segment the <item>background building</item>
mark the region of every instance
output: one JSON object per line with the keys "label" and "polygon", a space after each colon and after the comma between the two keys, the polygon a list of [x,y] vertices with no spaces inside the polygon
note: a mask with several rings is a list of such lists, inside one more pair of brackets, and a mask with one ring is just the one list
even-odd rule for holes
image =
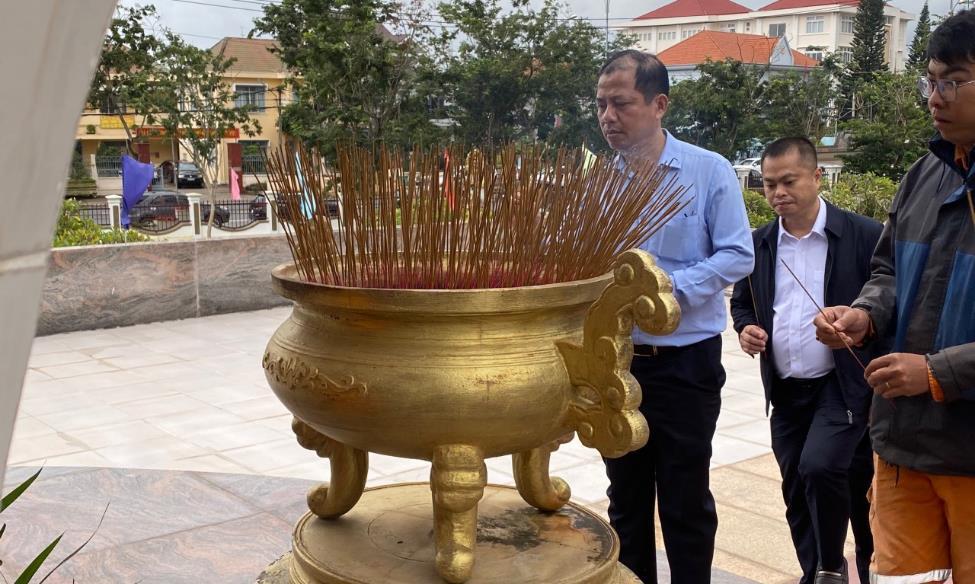
{"label": "background building", "polygon": [[[702,31],[710,31],[783,37],[788,41],[789,46],[814,59],[820,60],[828,53],[836,53],[841,62],[848,62],[852,56],[853,24],[859,0],[777,0],[756,10],[752,10],[731,0],[676,0],[616,27],[619,31],[635,36],[637,48],[658,54]],[[892,70],[901,71],[905,68],[907,45],[907,25],[915,16],[887,3],[884,10],[887,29],[887,63]]]}
{"label": "background building", "polygon": [[[257,108],[250,116],[260,123],[261,131],[251,138],[237,131],[227,132],[218,149],[220,175],[218,183],[229,183],[228,144],[241,144],[244,183],[253,182],[253,174],[264,174],[261,151],[276,147],[282,139],[279,122],[280,110],[291,101],[291,90],[286,87],[287,71],[277,55],[269,51],[276,44],[274,40],[227,37],[212,46],[211,51],[236,60],[226,72],[225,82],[233,88],[235,104],[239,106],[252,105]],[[76,148],[98,182],[99,192],[121,191],[119,153],[125,151],[127,135],[117,110],[108,103],[97,109],[88,107],[81,115],[76,132]],[[170,138],[161,125],[146,125],[142,116],[122,114],[133,135],[134,147],[142,160],[150,162],[158,168],[165,182],[170,181],[175,161],[192,159],[189,153],[181,151],[178,143]]]}
{"label": "background building", "polygon": [[658,57],[667,67],[672,84],[687,79],[697,78],[700,74],[696,67],[709,59],[715,61],[731,59],[766,69],[768,75],[788,71],[804,71],[818,66],[820,62],[791,48],[786,38],[747,34],[720,32],[704,30],[658,53]]}

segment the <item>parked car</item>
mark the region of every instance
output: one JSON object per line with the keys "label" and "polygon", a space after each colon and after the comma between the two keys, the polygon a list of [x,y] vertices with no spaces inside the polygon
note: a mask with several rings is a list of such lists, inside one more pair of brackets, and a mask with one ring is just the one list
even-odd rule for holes
{"label": "parked car", "polygon": [[[132,224],[145,226],[160,222],[176,223],[183,217],[188,217],[190,205],[187,196],[169,191],[154,191],[144,195],[129,213]],[[230,221],[230,210],[223,206],[217,205],[213,223],[220,226]],[[210,203],[202,202],[201,207],[202,222],[208,223],[210,218]]]}
{"label": "parked car", "polygon": [[181,161],[178,166],[177,179],[177,186],[181,188],[184,187],[193,187],[202,188],[204,183],[201,171],[194,163],[190,162]]}
{"label": "parked car", "polygon": [[733,168],[739,176],[745,176],[747,180],[745,184],[746,188],[759,190],[763,189],[764,185],[761,170],[761,158],[754,157],[743,159],[733,165]]}
{"label": "parked car", "polygon": [[[263,194],[258,194],[252,201],[250,205],[250,213],[252,218],[256,220],[267,220],[267,197]],[[339,214],[339,203],[337,198],[330,198],[326,200],[326,208],[330,217],[337,218]],[[288,211],[284,203],[278,200],[278,214],[279,220],[288,221],[289,216]]]}
{"label": "parked car", "polygon": [[737,171],[739,170],[756,171],[761,175],[761,158],[746,158],[733,165],[733,168]]}

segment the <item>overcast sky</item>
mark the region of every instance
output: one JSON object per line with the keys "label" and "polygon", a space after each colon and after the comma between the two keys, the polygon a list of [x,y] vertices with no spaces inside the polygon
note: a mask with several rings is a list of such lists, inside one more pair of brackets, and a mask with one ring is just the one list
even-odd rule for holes
{"label": "overcast sky", "polygon": [[[139,2],[131,0],[121,0],[126,5],[153,3],[159,12],[161,24],[183,35],[187,41],[202,47],[208,47],[224,36],[245,36],[252,27],[252,20],[261,15],[261,4],[275,0],[143,0]],[[614,24],[650,11],[672,0],[609,0],[610,25]],[[598,26],[604,25],[606,14],[606,0],[567,0],[570,12],[580,17],[592,19]],[[919,11],[925,0],[895,0],[889,3],[916,15]],[[948,11],[951,0],[931,0],[929,7],[933,14],[943,14]],[[751,8],[757,8],[773,0],[736,0],[740,3]],[[908,41],[913,37],[913,23],[911,23]]]}

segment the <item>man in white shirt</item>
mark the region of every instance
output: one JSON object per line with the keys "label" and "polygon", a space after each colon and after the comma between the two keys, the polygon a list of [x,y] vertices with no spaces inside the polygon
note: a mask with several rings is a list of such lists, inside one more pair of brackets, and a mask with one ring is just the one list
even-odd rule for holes
{"label": "man in white shirt", "polygon": [[772,404],[771,427],[772,447],[782,475],[786,514],[803,574],[801,584],[839,584],[849,581],[843,549],[851,519],[857,544],[857,566],[862,582],[866,582],[873,545],[868,524],[866,494],[873,472],[867,427],[871,392],[857,358],[866,364],[873,355],[830,349],[817,341],[813,322],[820,306],[833,305],[832,298],[855,298],[870,275],[870,259],[883,228],[879,222],[834,207],[818,196],[821,175],[814,146],[805,138],[784,138],[769,144],[761,160],[765,195],[779,218],[753,231],[755,271],[736,285],[731,304],[734,323],[743,350],[750,355],[761,354],[761,367],[766,396],[766,412]]}

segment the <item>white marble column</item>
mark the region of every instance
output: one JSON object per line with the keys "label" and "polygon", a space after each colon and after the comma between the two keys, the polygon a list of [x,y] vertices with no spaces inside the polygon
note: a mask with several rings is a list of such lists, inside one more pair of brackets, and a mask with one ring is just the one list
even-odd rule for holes
{"label": "white marble column", "polygon": [[0,103],[0,128],[4,129],[0,144],[0,246],[0,418],[0,479],[4,471],[37,318],[40,292],[45,275],[53,232],[65,185],[78,121],[100,51],[102,39],[116,4],[115,0],[32,0],[28,2],[5,2],[0,27]]}

